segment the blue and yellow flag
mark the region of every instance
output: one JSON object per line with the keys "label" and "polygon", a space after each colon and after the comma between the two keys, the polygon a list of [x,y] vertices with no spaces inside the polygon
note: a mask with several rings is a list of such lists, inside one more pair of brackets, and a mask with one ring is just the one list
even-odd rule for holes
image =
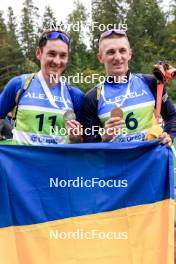
{"label": "blue and yellow flag", "polygon": [[157,143],[140,142],[138,143],[110,144],[106,143],[98,144],[80,144],[51,147],[10,146],[4,145],[0,146],[0,264],[6,264],[147,264],[173,264],[173,230],[174,226],[173,219],[174,202],[173,163],[172,151],[166,147]]}

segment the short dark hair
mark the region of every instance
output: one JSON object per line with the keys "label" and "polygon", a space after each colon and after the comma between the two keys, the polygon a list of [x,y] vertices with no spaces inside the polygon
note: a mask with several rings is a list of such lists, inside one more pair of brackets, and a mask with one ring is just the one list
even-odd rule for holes
{"label": "short dark hair", "polygon": [[47,41],[46,37],[45,39],[44,37],[43,39],[44,31],[39,38],[38,43],[38,47],[41,49],[46,45]]}

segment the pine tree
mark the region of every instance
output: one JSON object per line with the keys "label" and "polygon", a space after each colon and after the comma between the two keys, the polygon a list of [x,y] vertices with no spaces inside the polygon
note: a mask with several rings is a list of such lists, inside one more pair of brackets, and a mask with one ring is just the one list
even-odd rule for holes
{"label": "pine tree", "polygon": [[9,64],[11,64],[12,72],[10,73],[14,76],[21,73],[23,69],[25,59],[19,44],[17,36],[17,25],[16,18],[14,15],[14,13],[12,7],[9,7],[8,10],[8,20],[7,24],[8,38],[9,45],[8,46],[9,52],[9,56],[14,59],[10,61]]}
{"label": "pine tree", "polygon": [[43,30],[54,29],[57,27],[57,21],[54,15],[53,11],[49,5],[45,7],[45,10],[43,15],[42,24],[42,28]]}
{"label": "pine tree", "polygon": [[21,31],[21,42],[25,56],[29,59],[35,62],[35,59],[34,50],[36,46],[38,37],[38,19],[39,15],[37,14],[38,8],[33,5],[33,1],[31,0],[25,0],[23,4],[22,14]]}
{"label": "pine tree", "polygon": [[4,21],[3,14],[0,10],[0,90],[2,89],[5,84],[8,80],[9,76],[8,69],[8,57],[7,50],[8,38],[7,29]]}
{"label": "pine tree", "polygon": [[17,31],[17,27],[16,16],[15,18],[14,13],[12,7],[8,7],[8,15],[7,13],[8,17],[7,26],[8,30],[13,37],[15,37],[15,39],[17,39],[16,37]]}
{"label": "pine tree", "polygon": [[16,24],[15,19],[12,8],[8,8],[8,20],[7,27],[4,21],[2,13],[0,11],[0,79],[1,85],[0,89],[2,89],[5,84],[13,77],[22,73],[23,65],[24,61],[24,57],[22,53],[15,33],[16,31]]}
{"label": "pine tree", "polygon": [[125,26],[126,18],[126,2],[121,0],[92,0],[92,21],[90,31],[91,31],[90,40],[91,38],[92,58],[92,62],[94,66],[97,70],[100,66],[97,60],[95,60],[96,56],[96,54],[98,51],[98,39],[102,32],[112,28],[117,29],[122,29],[126,30],[126,24]]}
{"label": "pine tree", "polygon": [[169,21],[167,24],[166,28],[167,36],[166,40],[164,44],[163,52],[165,55],[165,59],[170,63],[176,66],[175,53],[176,55],[176,0],[175,0],[171,6],[170,7],[170,12],[168,15],[169,19],[167,20]]}
{"label": "pine tree", "polygon": [[2,11],[0,11],[0,44],[2,45],[6,43],[7,39],[7,30],[4,20]]}
{"label": "pine tree", "polygon": [[131,63],[131,70],[139,72],[147,72],[152,71],[153,64],[157,62],[160,58],[162,53],[162,46],[165,39],[166,27],[166,23],[164,15],[159,6],[156,0],[131,0],[129,3],[129,7],[127,16],[128,34],[129,39],[133,50],[133,57]]}
{"label": "pine tree", "polygon": [[[86,46],[83,41],[84,37],[83,31],[86,26],[86,22],[87,18],[86,10],[82,3],[79,1],[74,2],[75,7],[71,14],[68,16],[67,21],[68,26],[69,24],[69,29],[70,29],[68,33],[70,38],[71,44],[70,63],[70,65],[69,70],[75,72],[79,70],[80,69],[84,70],[83,69],[87,67],[87,59]],[[76,25],[78,25],[76,29],[76,31],[74,27]]]}

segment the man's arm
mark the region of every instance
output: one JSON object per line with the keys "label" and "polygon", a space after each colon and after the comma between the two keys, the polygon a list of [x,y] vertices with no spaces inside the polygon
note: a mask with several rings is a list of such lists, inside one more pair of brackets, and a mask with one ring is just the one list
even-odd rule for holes
{"label": "man's arm", "polygon": [[17,94],[18,89],[20,89],[21,85],[21,80],[19,77],[15,77],[8,82],[0,96],[0,140],[12,138],[13,134],[12,136],[11,128],[4,119],[7,115],[14,107],[16,103],[15,102],[16,92]]}
{"label": "man's arm", "polygon": [[166,132],[170,135],[172,140],[173,140],[176,135],[176,110],[171,100],[168,96],[166,92],[165,93],[163,97],[162,105],[161,110],[161,114],[164,121],[164,131]]}
{"label": "man's arm", "polygon": [[[176,137],[176,110],[173,104],[171,99],[168,95],[166,91],[166,89],[164,89],[162,98],[161,111],[161,115],[164,121],[164,131],[169,134],[172,140]],[[157,95],[157,82],[156,78],[152,75],[148,75],[144,74],[143,76],[146,80],[149,85],[154,97],[156,101]]]}
{"label": "man's arm", "polygon": [[72,86],[69,90],[70,95],[72,100],[74,111],[76,115],[76,120],[79,122],[81,122],[81,114],[84,102],[85,95],[76,87]]}
{"label": "man's arm", "polygon": [[97,111],[97,103],[98,105],[97,96],[97,88],[95,87],[86,94],[83,107],[82,116],[82,120],[84,132],[84,142],[88,143],[95,142],[101,142],[101,136],[99,135],[100,119],[98,118]]}
{"label": "man's arm", "polygon": [[15,100],[16,95],[17,91],[21,88],[21,79],[18,75],[18,77],[15,77],[8,82],[3,91],[0,95],[0,119],[4,119],[7,115],[14,107],[16,105]]}
{"label": "man's arm", "polygon": [[82,143],[83,140],[81,124],[81,114],[84,101],[84,95],[78,88],[73,86],[69,90],[70,95],[72,100],[74,111],[76,115],[76,120],[70,120],[66,122],[66,126],[68,130],[69,139],[70,143]]}
{"label": "man's arm", "polygon": [[86,143],[93,142],[108,142],[112,140],[113,138],[119,131],[122,127],[124,122],[120,117],[112,117],[108,119],[105,123],[103,130],[103,134],[101,135],[100,136],[99,129],[101,127],[101,123],[97,112],[98,106],[97,93],[97,89],[95,86],[86,96],[85,101],[83,109],[83,116],[84,138],[84,142],[88,142]]}
{"label": "man's arm", "polygon": [[10,126],[9,125],[6,120],[2,119],[0,119],[0,140],[9,139],[11,139],[13,136],[12,131],[10,130],[12,130]]}

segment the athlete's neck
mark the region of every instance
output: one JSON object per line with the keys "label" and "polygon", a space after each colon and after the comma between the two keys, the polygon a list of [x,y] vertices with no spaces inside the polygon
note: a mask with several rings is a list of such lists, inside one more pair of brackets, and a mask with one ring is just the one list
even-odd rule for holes
{"label": "athlete's neck", "polygon": [[120,75],[107,75],[106,77],[106,81],[112,83],[126,83],[128,81],[129,75],[127,72],[126,74]]}
{"label": "athlete's neck", "polygon": [[57,74],[49,74],[51,75],[47,76],[47,80],[46,80],[48,87],[53,88],[51,87],[55,86],[60,82],[61,76],[60,76]]}
{"label": "athlete's neck", "polygon": [[124,83],[125,80],[127,80],[127,75],[126,74],[122,74],[124,75],[114,76],[114,81],[117,83]]}
{"label": "athlete's neck", "polygon": [[42,72],[43,77],[45,80],[49,88],[51,88],[55,86],[60,82],[61,76],[60,76],[57,74],[52,73],[50,74],[45,74]]}

